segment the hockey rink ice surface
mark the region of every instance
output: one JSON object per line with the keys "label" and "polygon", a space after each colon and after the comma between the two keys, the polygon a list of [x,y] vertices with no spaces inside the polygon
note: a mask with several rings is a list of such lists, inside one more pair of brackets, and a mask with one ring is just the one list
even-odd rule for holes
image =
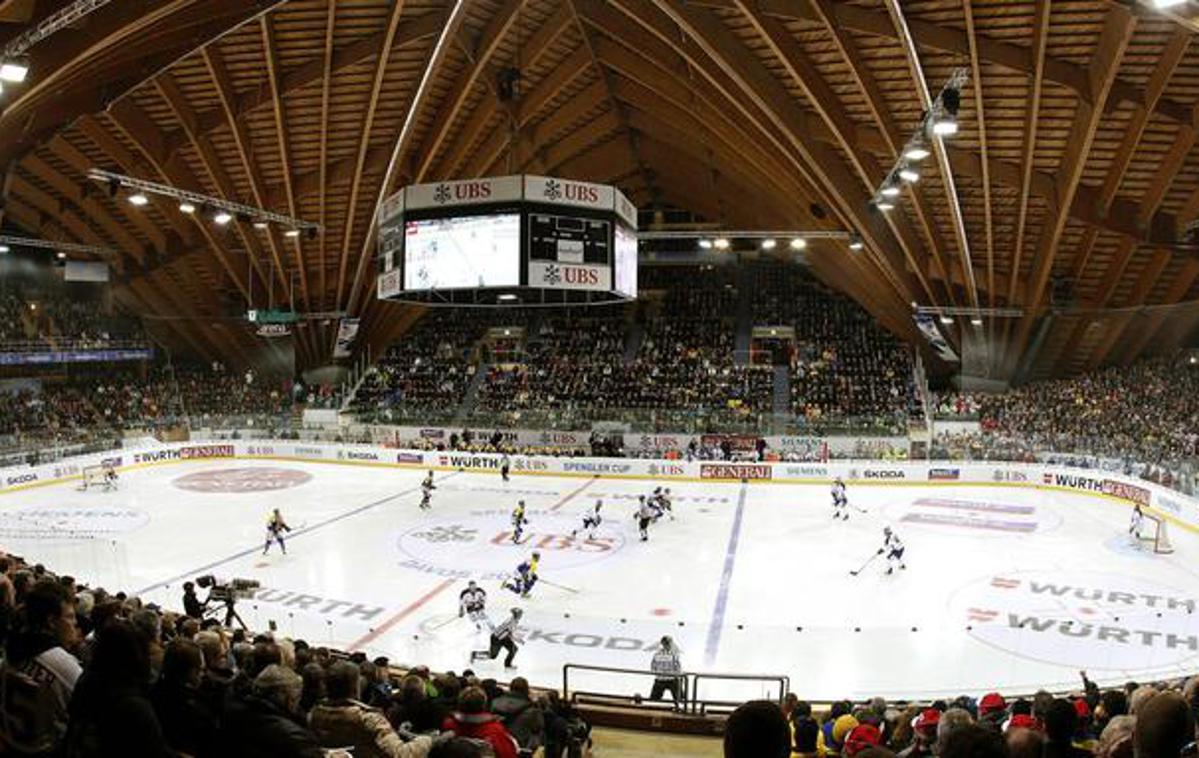
{"label": "hockey rink ice surface", "polygon": [[[170,608],[181,608],[181,583],[201,575],[258,580],[263,587],[236,607],[251,629],[265,630],[273,620],[282,634],[407,663],[509,679],[500,659],[469,665],[469,651],[487,646],[487,634],[456,618],[458,594],[473,577],[489,592],[489,616],[498,624],[515,605],[525,609],[517,672],[535,684],[560,685],[566,662],[646,670],[657,639],[668,633],[681,645],[684,670],[789,676],[791,689],[805,698],[933,696],[1073,687],[1082,668],[1103,685],[1194,673],[1199,652],[1197,536],[1171,523],[1172,555],[1159,555],[1129,544],[1127,505],[1086,495],[1006,486],[849,486],[850,521],[833,521],[827,485],[672,482],[676,520],[663,517],[640,543],[633,515],[637,494],[651,491],[654,481],[516,475],[506,484],[494,473],[437,472],[432,510],[418,510],[420,470],[279,461],[227,460],[180,463],[125,472],[117,492],[79,492],[74,481],[0,495],[0,547],[111,590],[123,589]],[[536,548],[542,553],[541,582],[526,601],[500,588],[498,581]],[[570,688],[648,694],[651,678],[572,671]],[[907,570],[887,577],[881,556],[854,578],[850,574],[880,547],[885,524],[895,529],[906,545]],[[294,530],[287,538],[288,554],[261,555],[266,517],[277,506]],[[741,699],[770,693],[766,683],[710,682],[701,694]],[[606,503],[596,540],[568,538],[598,497]],[[524,545],[510,543],[509,513],[523,497],[530,521]]]}

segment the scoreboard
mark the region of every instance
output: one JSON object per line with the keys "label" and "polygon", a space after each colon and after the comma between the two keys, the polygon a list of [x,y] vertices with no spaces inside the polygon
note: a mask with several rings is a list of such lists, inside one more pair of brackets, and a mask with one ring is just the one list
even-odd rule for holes
{"label": "scoreboard", "polygon": [[636,298],[636,209],[618,189],[610,186],[537,176],[509,176],[408,186],[384,202],[377,220],[377,295],[381,299],[437,305],[526,305],[599,304]]}

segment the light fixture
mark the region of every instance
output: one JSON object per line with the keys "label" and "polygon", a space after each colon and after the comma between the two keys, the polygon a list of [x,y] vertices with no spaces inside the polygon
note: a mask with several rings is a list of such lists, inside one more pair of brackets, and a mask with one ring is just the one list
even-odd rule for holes
{"label": "light fixture", "polygon": [[216,213],[213,217],[213,221],[217,224],[223,226],[228,224],[233,218],[231,214],[223,210]]}
{"label": "light fixture", "polygon": [[914,142],[906,149],[903,155],[908,160],[914,162],[919,162],[929,157],[930,153],[921,142]]}
{"label": "light fixture", "polygon": [[900,195],[900,188],[894,184],[887,184],[880,190],[880,194],[886,197],[894,197]]}
{"label": "light fixture", "polygon": [[0,244],[0,254],[2,254],[10,252],[10,248],[8,245],[4,245]]}
{"label": "light fixture", "polygon": [[892,210],[894,208],[894,204],[889,201],[885,199],[881,199],[883,200],[878,200],[875,204],[878,209],[885,212]]}
{"label": "light fixture", "polygon": [[940,107],[933,124],[933,133],[940,136],[948,136],[958,133],[957,115],[960,104],[960,91],[953,87],[946,87],[940,94]]}
{"label": "light fixture", "polygon": [[284,236],[291,238],[296,238],[300,236],[300,231],[297,229],[289,229],[284,232]]}
{"label": "light fixture", "polygon": [[983,318],[976,316],[971,319],[971,324],[975,326],[983,326]]}
{"label": "light fixture", "polygon": [[712,241],[707,239],[699,239],[699,247],[706,250],[711,249],[713,245]]}
{"label": "light fixture", "polygon": [[502,301],[514,301],[518,300],[518,296],[514,294],[500,294],[497,298],[497,300]]}
{"label": "light fixture", "polygon": [[716,238],[713,244],[714,244],[715,248],[721,250],[727,250],[730,246],[730,241],[726,238]]}
{"label": "light fixture", "polygon": [[909,166],[905,166],[899,170],[898,174],[901,180],[910,183],[914,183],[918,181],[920,177],[919,173]]}
{"label": "light fixture", "polygon": [[1187,0],[1153,0],[1154,7],[1158,9],[1164,9],[1173,7],[1184,4]]}
{"label": "light fixture", "polygon": [[951,325],[955,322],[952,317],[947,315],[940,315],[940,323],[944,325]]}
{"label": "light fixture", "polygon": [[861,238],[856,235],[851,235],[848,246],[850,250],[859,251],[864,248],[864,244],[861,239]]}
{"label": "light fixture", "polygon": [[801,237],[797,237],[790,240],[790,244],[791,250],[804,250],[807,246],[807,240]]}
{"label": "light fixture", "polygon": [[178,207],[180,212],[187,214],[194,214],[196,209],[195,205],[188,201],[181,201]]}
{"label": "light fixture", "polygon": [[146,195],[140,192],[129,195],[128,200],[132,205],[140,207],[144,206],[148,204],[148,199]]}
{"label": "light fixture", "polygon": [[0,63],[0,80],[15,83],[19,83],[24,81],[28,73],[29,68],[27,62],[15,59]]}
{"label": "light fixture", "polygon": [[776,248],[777,244],[775,239],[771,238],[767,238],[762,240],[761,245],[762,249],[767,250],[771,250]]}
{"label": "light fixture", "polygon": [[63,251],[59,251],[56,255],[57,259],[62,260],[66,259],[67,258],[67,254]]}
{"label": "light fixture", "polygon": [[253,228],[260,230],[267,230],[268,226],[267,222],[259,220],[253,222]]}

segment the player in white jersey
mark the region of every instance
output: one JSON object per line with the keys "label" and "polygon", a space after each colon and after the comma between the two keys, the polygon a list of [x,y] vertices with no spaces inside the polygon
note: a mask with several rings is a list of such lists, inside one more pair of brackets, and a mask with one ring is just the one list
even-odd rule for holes
{"label": "player in white jersey", "polygon": [[834,511],[833,518],[838,519],[848,520],[848,502],[845,484],[841,478],[837,477],[834,482],[831,489],[831,493]]}
{"label": "player in white jersey", "polygon": [[887,574],[892,574],[895,567],[897,566],[902,570],[906,570],[906,565],[903,560],[905,548],[902,542],[889,526],[884,528],[884,546],[878,550],[880,554],[884,553],[888,564]]}
{"label": "player in white jersey", "polygon": [[[583,519],[583,523],[581,529],[586,530],[590,539],[595,539],[595,530],[602,522],[601,510],[603,503],[601,499],[597,499],[592,512],[584,514]],[[580,529],[574,529],[571,534],[572,539],[576,536]]]}
{"label": "player in white jersey", "polygon": [[675,520],[670,489],[666,488],[658,497],[658,506],[660,511],[668,515],[671,520]]}
{"label": "player in white jersey", "polygon": [[1130,537],[1139,544],[1141,537],[1141,531],[1144,519],[1144,515],[1139,503],[1135,504],[1131,519],[1129,530]]}
{"label": "player in white jersey", "polygon": [[433,472],[430,470],[421,484],[422,494],[421,502],[419,507],[423,510],[431,509],[431,492],[436,488],[433,482]]}
{"label": "player in white jersey", "polygon": [[507,653],[504,664],[507,669],[515,669],[513,661],[518,649],[515,640],[522,611],[518,608],[512,608],[508,619],[491,630],[489,650],[472,652],[470,658],[472,663],[479,660],[493,660],[498,656],[500,649],[506,649]]}
{"label": "player in white jersey", "polygon": [[643,494],[639,498],[639,504],[636,516],[638,520],[638,526],[642,541],[648,541],[648,525],[655,519],[659,513],[647,499]]}
{"label": "player in white jersey", "polygon": [[525,514],[526,510],[525,501],[520,500],[511,515],[511,521],[513,529],[512,543],[519,544],[523,533],[523,529],[529,522]]}
{"label": "player in white jersey", "polygon": [[484,624],[490,628],[491,624],[485,613],[486,592],[472,580],[468,582],[468,587],[460,593],[459,619],[466,614],[475,625],[476,631],[482,630]]}

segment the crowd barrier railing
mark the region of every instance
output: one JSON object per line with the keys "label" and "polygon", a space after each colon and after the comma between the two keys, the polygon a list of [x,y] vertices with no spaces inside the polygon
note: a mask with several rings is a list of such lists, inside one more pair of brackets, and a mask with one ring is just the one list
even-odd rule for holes
{"label": "crowd barrier railing", "polygon": [[[787,675],[767,674],[714,673],[682,672],[673,678],[679,683],[678,705],[670,694],[664,694],[660,699],[651,700],[648,694],[658,676],[649,670],[569,663],[563,666],[562,697],[573,705],[606,705],[652,711],[673,712],[698,716],[726,715],[748,700],[765,699],[781,704],[790,688],[790,679]],[[721,683],[721,696],[705,696],[706,686]],[[580,675],[589,675],[590,681],[580,686],[578,682]],[[744,697],[730,697],[732,691]],[[573,671],[576,683],[570,679]]]}

